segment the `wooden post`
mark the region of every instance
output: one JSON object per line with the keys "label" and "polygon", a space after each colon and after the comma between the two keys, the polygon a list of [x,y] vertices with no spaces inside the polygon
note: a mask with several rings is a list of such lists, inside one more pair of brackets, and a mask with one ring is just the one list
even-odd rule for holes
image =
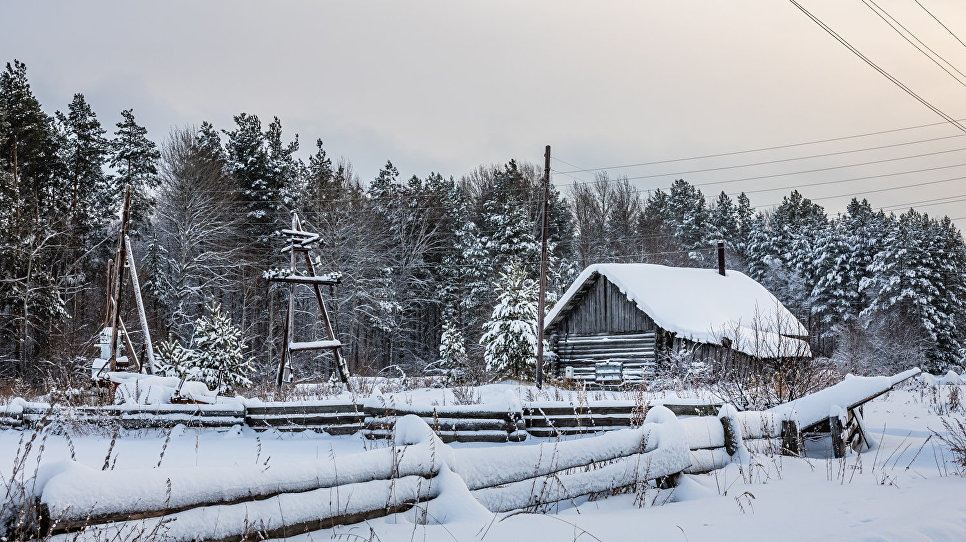
{"label": "wooden post", "polygon": [[126,246],[123,241],[127,234],[130,215],[131,193],[131,186],[127,185],[122,216],[121,231],[119,241],[119,252],[115,267],[115,293],[113,311],[113,325],[111,347],[111,358],[109,362],[110,371],[115,371],[117,364],[117,346],[120,323],[120,303],[122,291],[124,262],[126,261]]}
{"label": "wooden post", "polygon": [[843,458],[846,454],[846,444],[844,439],[842,422],[839,416],[829,416],[829,423],[831,435],[833,456],[836,458]]}
{"label": "wooden post", "polygon": [[125,241],[128,258],[128,266],[142,330],[146,355],[147,364],[143,366],[148,374],[154,374],[156,366],[150,332],[143,301],[141,291],[139,280],[136,269],[134,256],[129,237],[125,235]]}
{"label": "wooden post", "polygon": [[137,368],[137,372],[140,372],[142,367],[140,362],[136,354],[134,347],[127,329],[122,320],[119,321],[121,329],[121,333],[124,340],[125,347],[127,348],[129,355],[129,362],[133,362],[134,366]]}
{"label": "wooden post", "polygon": [[[269,277],[269,282],[279,282],[288,283],[290,292],[288,312],[285,320],[283,353],[277,378],[277,385],[281,387],[284,379],[285,363],[291,361],[293,351],[329,349],[333,350],[338,374],[347,387],[351,392],[351,385],[348,377],[349,373],[345,358],[342,354],[341,343],[336,337],[334,328],[323,299],[321,287],[325,285],[331,286],[340,282],[338,278],[316,276],[314,264],[309,254],[310,246],[319,240],[318,234],[303,231],[297,213],[292,211],[292,228],[281,232],[290,236],[290,245],[281,252],[290,252],[290,266],[289,275]],[[294,301],[294,291],[297,284],[304,284],[312,287],[319,305],[320,312],[327,334],[327,341],[295,342]],[[304,276],[297,274],[296,251],[303,253],[310,275]]]}
{"label": "wooden post", "polygon": [[106,305],[105,318],[102,328],[106,328],[110,326],[111,320],[113,304],[114,280],[114,259],[108,259],[107,281],[106,279],[107,285]]}
{"label": "wooden post", "polygon": [[781,423],[782,445],[782,455],[797,456],[801,456],[801,439],[797,424],[794,420],[783,420]]}
{"label": "wooden post", "polygon": [[537,321],[538,332],[537,337],[536,366],[536,388],[541,389],[543,381],[543,350],[545,315],[545,305],[548,243],[549,223],[550,158],[551,154],[551,147],[547,144],[545,152],[544,193],[542,231],[541,261]]}
{"label": "wooden post", "polygon": [[721,276],[726,276],[725,259],[725,244],[723,240],[717,241],[717,250],[718,272]]}
{"label": "wooden post", "polygon": [[[289,300],[287,313],[284,328],[285,338],[283,344],[282,354],[277,376],[277,386],[280,390],[284,381],[284,371],[287,359],[291,354],[291,345],[294,341],[294,321],[295,283],[289,283]],[[296,275],[296,259],[295,252],[296,238],[293,233],[290,237],[290,275]],[[292,230],[296,230],[298,225],[296,213],[292,211]]]}

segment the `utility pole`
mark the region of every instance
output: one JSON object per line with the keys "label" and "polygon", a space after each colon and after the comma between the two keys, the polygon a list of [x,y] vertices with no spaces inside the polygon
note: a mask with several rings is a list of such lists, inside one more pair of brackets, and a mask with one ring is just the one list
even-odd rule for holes
{"label": "utility pole", "polygon": [[547,144],[545,151],[544,194],[543,211],[541,260],[537,323],[538,330],[537,337],[536,388],[541,389],[543,382],[543,353],[546,286],[549,221],[550,170],[551,147]]}
{"label": "utility pole", "polygon": [[111,320],[112,331],[110,350],[109,371],[117,371],[118,344],[121,322],[120,305],[122,292],[124,267],[127,257],[125,239],[128,233],[128,224],[130,217],[131,195],[131,185],[126,185],[124,204],[122,214],[121,231],[119,236],[117,257],[115,263],[113,288],[114,288],[113,312]]}

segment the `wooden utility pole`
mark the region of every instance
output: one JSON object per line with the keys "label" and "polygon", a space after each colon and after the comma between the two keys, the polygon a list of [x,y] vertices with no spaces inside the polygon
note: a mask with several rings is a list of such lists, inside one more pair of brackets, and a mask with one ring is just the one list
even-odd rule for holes
{"label": "wooden utility pole", "polygon": [[128,224],[130,217],[131,193],[131,185],[126,188],[118,250],[118,256],[115,261],[114,278],[114,297],[113,308],[112,337],[110,346],[111,356],[109,362],[109,371],[115,371],[117,367],[117,350],[120,327],[120,304],[123,282],[123,274],[126,258],[126,245],[124,241],[128,233]]}
{"label": "wooden utility pole", "polygon": [[536,385],[538,389],[542,388],[543,380],[543,352],[546,287],[547,277],[547,262],[549,223],[550,168],[551,146],[547,145],[545,149],[544,195],[543,210],[541,260],[537,323],[538,330],[537,335]]}
{"label": "wooden utility pole", "polygon": [[134,256],[130,241],[129,236],[125,236],[125,244],[127,252],[128,266],[131,278],[133,290],[143,335],[144,344],[147,360],[147,364],[143,366],[148,374],[154,374],[156,367],[156,363],[145,309],[139,279],[137,273]]}
{"label": "wooden utility pole", "polygon": [[[336,337],[332,323],[322,297],[322,286],[333,286],[339,283],[340,279],[329,276],[317,276],[314,264],[309,254],[312,245],[320,240],[318,234],[304,231],[297,215],[293,210],[291,229],[280,231],[284,235],[288,235],[291,243],[281,251],[290,253],[290,267],[288,276],[271,276],[269,282],[289,283],[289,303],[284,324],[285,339],[276,379],[277,385],[280,389],[285,380],[286,363],[291,363],[292,352],[310,350],[333,350],[338,376],[351,392],[348,367],[342,352],[342,344]],[[295,342],[294,302],[295,287],[300,284],[308,285],[313,288],[328,339],[304,342]],[[296,252],[302,252],[309,272],[308,276],[299,274],[296,265]]]}

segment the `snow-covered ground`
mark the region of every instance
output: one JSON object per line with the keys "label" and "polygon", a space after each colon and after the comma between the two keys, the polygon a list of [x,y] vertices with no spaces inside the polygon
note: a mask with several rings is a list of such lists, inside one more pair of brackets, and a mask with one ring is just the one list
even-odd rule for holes
{"label": "snow-covered ground", "polygon": [[[639,507],[640,495],[621,495],[598,500],[563,504],[546,514],[519,513],[494,515],[483,521],[472,515],[439,525],[415,524],[412,512],[301,536],[297,540],[467,540],[624,540],[641,539],[694,541],[761,540],[966,540],[966,478],[958,474],[947,447],[931,434],[943,430],[939,412],[945,413],[953,386],[927,387],[918,382],[883,396],[865,406],[866,425],[876,446],[861,455],[851,454],[844,460],[827,460],[828,440],[810,442],[808,459],[757,456],[757,464],[743,472],[735,465],[708,475],[685,476],[675,490],[650,490],[642,496],[647,506]],[[111,450],[111,434],[49,435],[43,445],[43,463],[73,458],[99,470],[110,448],[112,468],[132,471],[155,468],[159,461],[166,467],[279,465],[318,460],[327,461],[330,456],[354,453],[386,443],[366,441],[359,436],[335,437],[312,432],[294,433],[176,429],[172,432],[150,431],[122,433]],[[25,432],[0,430],[0,469],[7,476]],[[420,394],[440,394],[439,390],[414,392],[413,403],[422,403]],[[499,399],[508,389],[495,389],[481,392]],[[518,447],[531,445],[534,441],[501,445]],[[952,414],[962,419],[966,414],[962,407]],[[26,463],[36,466],[36,456]]]}

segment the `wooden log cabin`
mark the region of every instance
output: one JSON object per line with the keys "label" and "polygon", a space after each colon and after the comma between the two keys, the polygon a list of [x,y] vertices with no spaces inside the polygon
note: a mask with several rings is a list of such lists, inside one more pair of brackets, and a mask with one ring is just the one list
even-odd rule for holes
{"label": "wooden log cabin", "polygon": [[653,375],[657,363],[675,353],[707,357],[734,354],[762,359],[810,357],[806,328],[763,286],[740,272],[710,269],[680,268],[649,264],[598,264],[586,268],[551,310],[546,319],[545,331],[554,353],[551,371],[556,377],[582,380],[591,385],[605,387],[637,383]]}

